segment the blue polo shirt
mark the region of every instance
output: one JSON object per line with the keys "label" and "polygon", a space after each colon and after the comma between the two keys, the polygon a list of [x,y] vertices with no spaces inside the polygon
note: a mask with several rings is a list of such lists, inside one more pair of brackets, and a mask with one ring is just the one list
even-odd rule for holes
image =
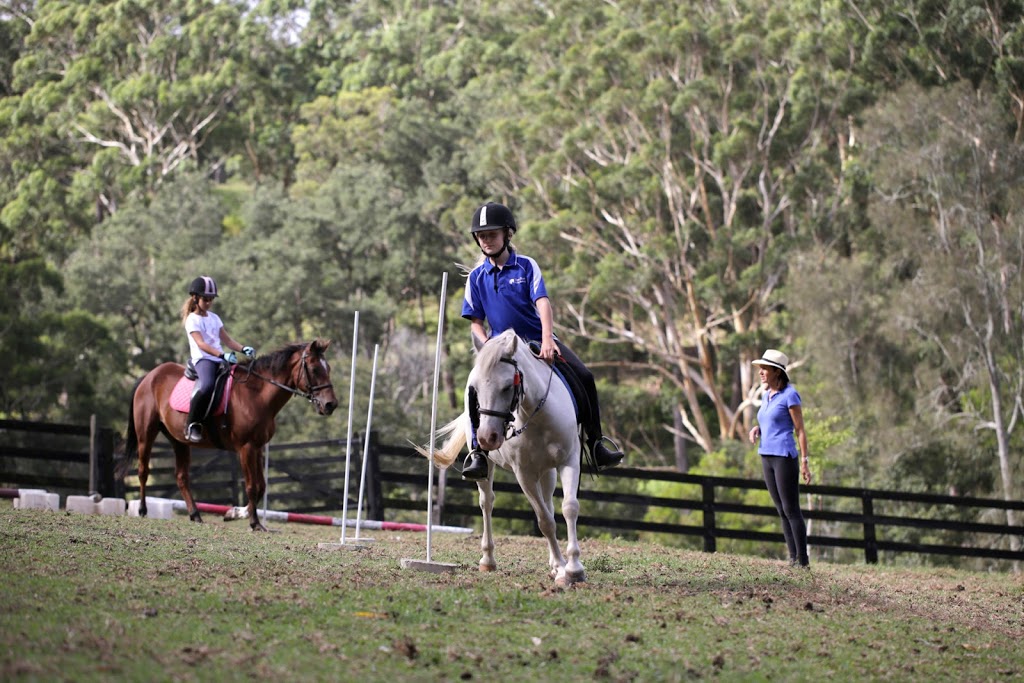
{"label": "blue polo shirt", "polygon": [[461,317],[468,319],[476,318],[487,321],[491,336],[495,336],[511,328],[523,339],[533,341],[542,339],[542,327],[535,301],[548,296],[540,267],[534,259],[520,255],[510,248],[508,260],[501,269],[486,260],[470,272],[467,279]]}
{"label": "blue polo shirt", "polygon": [[792,384],[788,384],[785,389],[772,395],[770,399],[764,394],[757,416],[758,423],[761,431],[758,453],[762,455],[797,457],[798,453],[794,435],[794,424],[789,411],[791,406],[801,406],[801,398]]}

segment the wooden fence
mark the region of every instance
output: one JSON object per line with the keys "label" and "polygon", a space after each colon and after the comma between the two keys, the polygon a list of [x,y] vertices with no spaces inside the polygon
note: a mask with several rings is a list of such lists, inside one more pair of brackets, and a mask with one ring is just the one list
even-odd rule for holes
{"label": "wooden fence", "polygon": [[93,418],[88,426],[38,423],[8,420],[0,420],[0,480],[17,484],[19,488],[43,488],[56,492],[90,493],[97,492],[104,496],[120,496],[124,493],[114,478],[114,461],[115,435],[113,429],[97,427]]}
{"label": "wooden fence", "polygon": [[[879,562],[879,552],[953,556],[1017,561],[1024,560],[1024,550],[1012,550],[1011,537],[1024,538],[1024,526],[1007,524],[1007,510],[1024,518],[1024,501],[1017,501],[814,485],[800,488],[820,503],[803,511],[813,529],[808,541],[814,547],[856,549],[869,564]],[[642,533],[694,537],[706,552],[715,552],[721,538],[781,544],[782,534],[750,527],[779,528],[774,506],[737,503],[740,490],[764,490],[764,481],[685,474],[672,471],[620,468],[602,474],[599,481],[584,475],[579,496],[585,510],[596,510],[602,514],[580,516],[580,526],[634,537]],[[0,486],[33,486],[73,492],[85,492],[88,480],[99,482],[90,489],[105,495],[138,496],[133,480],[114,482],[113,434],[94,428],[0,421]],[[268,507],[297,512],[326,512],[342,510],[347,443],[343,440],[269,445]],[[365,490],[366,520],[426,512],[427,463],[409,447],[380,444],[371,433]],[[234,453],[194,449],[191,474],[196,500],[235,505],[245,504],[245,493]],[[476,484],[443,475],[436,477],[435,523],[459,524],[481,515],[475,501]],[[529,524],[535,519],[513,478],[500,470],[493,486],[499,498],[493,517]],[[155,449],[148,495],[178,498],[169,446]],[[358,434],[350,450],[349,507],[353,510],[359,486],[363,445]],[[679,495],[655,496],[643,493],[645,482],[659,482],[676,487]],[[73,437],[88,439],[88,449],[76,450],[51,444]],[[812,533],[817,522],[834,533],[826,535]],[[60,463],[84,468],[85,473],[69,473]],[[33,445],[25,445],[26,436],[47,436]],[[50,474],[39,473],[39,464],[55,466]],[[35,463],[34,467],[17,467],[17,461]],[[679,521],[650,521],[653,516]]]}

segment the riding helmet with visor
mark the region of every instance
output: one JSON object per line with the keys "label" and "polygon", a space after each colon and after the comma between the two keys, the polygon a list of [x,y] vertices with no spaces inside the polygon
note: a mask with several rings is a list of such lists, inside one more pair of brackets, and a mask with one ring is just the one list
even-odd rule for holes
{"label": "riding helmet with visor", "polygon": [[213,278],[208,276],[200,276],[193,280],[189,288],[189,294],[211,298],[216,298],[218,295],[217,285]]}
{"label": "riding helmet with visor", "polygon": [[482,231],[509,228],[514,234],[517,228],[514,217],[510,209],[500,203],[488,202],[477,209],[473,216],[471,231],[472,235]]}

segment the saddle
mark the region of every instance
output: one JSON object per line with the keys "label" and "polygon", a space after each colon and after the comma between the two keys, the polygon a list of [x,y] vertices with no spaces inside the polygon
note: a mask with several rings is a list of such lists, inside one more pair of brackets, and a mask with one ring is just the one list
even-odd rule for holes
{"label": "saddle", "polygon": [[[207,418],[226,414],[231,391],[235,366],[225,363],[220,363],[216,377],[210,403],[199,419],[204,422]],[[188,360],[182,377],[175,386],[169,401],[171,408],[179,412],[188,413],[190,409],[191,398],[197,376],[192,360]]]}
{"label": "saddle", "polygon": [[[591,420],[591,407],[589,399],[581,381],[573,369],[565,359],[558,355],[553,364],[553,370],[569,391],[573,401],[576,417],[577,425],[589,425]],[[539,357],[540,345],[535,342],[530,342],[529,346],[534,355]]]}

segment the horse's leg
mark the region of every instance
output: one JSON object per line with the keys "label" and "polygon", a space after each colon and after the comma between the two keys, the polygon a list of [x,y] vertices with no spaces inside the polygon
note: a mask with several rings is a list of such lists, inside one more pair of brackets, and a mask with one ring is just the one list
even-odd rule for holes
{"label": "horse's leg", "polygon": [[549,565],[553,577],[559,585],[564,583],[565,561],[558,544],[556,521],[554,515],[551,499],[555,481],[555,473],[554,469],[546,470],[537,477],[532,473],[517,469],[516,476],[521,488],[528,499],[535,513],[540,531],[548,542],[549,550]]}
{"label": "horse's leg", "polygon": [[264,458],[262,448],[248,444],[240,447],[238,451],[241,467],[244,474],[248,514],[252,531],[267,531],[266,527],[260,521],[257,508],[258,502],[263,498],[266,488],[266,483],[264,473]]}
{"label": "horse's leg", "polygon": [[492,530],[492,514],[494,501],[493,480],[493,467],[491,465],[488,478],[477,482],[479,494],[479,505],[482,513],[483,527],[481,542],[482,556],[479,562],[479,571],[492,571],[496,569],[496,563],[494,555],[494,542]]}
{"label": "horse's leg", "polygon": [[[554,469],[542,474],[538,479],[539,495],[539,503],[543,505],[545,518],[554,519],[554,511],[553,496],[556,483],[556,479]],[[552,578],[557,578],[564,565],[564,560],[561,555],[557,540],[557,522],[555,522],[553,537],[555,541],[553,548],[549,542],[549,560],[550,574]]]}
{"label": "horse's leg", "polygon": [[146,502],[146,489],[150,468],[149,460],[150,458],[150,450],[149,446],[143,447],[140,439],[138,453],[138,468],[139,490],[140,501],[139,510],[139,516],[145,518],[148,514],[148,510]]}
{"label": "horse's leg", "polygon": [[150,471],[150,460],[152,447],[158,433],[161,419],[159,413],[152,408],[144,405],[136,405],[133,410],[133,418],[135,425],[137,444],[138,472],[140,501],[139,517],[147,517],[148,511],[146,500],[146,488]]}
{"label": "horse's leg", "polygon": [[579,465],[565,465],[560,471],[563,495],[562,504],[562,513],[566,522],[567,532],[565,576],[567,584],[586,581],[585,569],[580,560],[580,549],[577,536],[577,525],[579,513],[579,504],[577,496],[577,489],[580,472]]}
{"label": "horse's leg", "polygon": [[171,443],[175,456],[176,479],[179,490],[186,505],[190,520],[198,523],[202,523],[201,515],[195,504],[190,488],[190,478],[191,446],[173,439]]}

